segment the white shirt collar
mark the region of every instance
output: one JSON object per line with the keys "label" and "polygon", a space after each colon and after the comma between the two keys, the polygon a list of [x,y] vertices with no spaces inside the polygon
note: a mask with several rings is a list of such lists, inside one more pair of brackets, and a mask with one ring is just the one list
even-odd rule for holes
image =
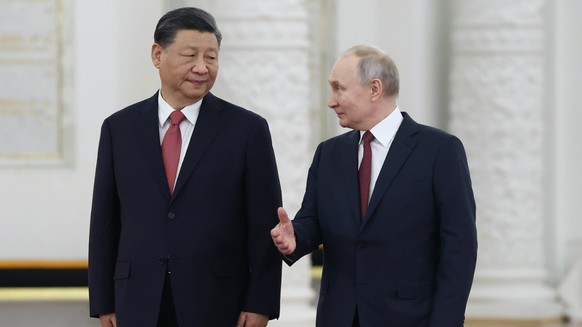
{"label": "white shirt collar", "polygon": [[[403,119],[402,114],[398,106],[389,115],[377,124],[370,130],[376,140],[386,147],[390,144],[396,133]],[[365,131],[360,131],[360,140],[359,144],[361,143],[363,135]]]}
{"label": "white shirt collar", "polygon": [[[163,98],[161,94],[161,89],[158,93],[158,107],[159,125],[161,129],[167,121],[170,115],[175,109],[168,104]],[[196,121],[197,116],[201,106],[202,99],[197,102],[193,104],[186,106],[180,111],[185,115],[186,119],[190,122]]]}

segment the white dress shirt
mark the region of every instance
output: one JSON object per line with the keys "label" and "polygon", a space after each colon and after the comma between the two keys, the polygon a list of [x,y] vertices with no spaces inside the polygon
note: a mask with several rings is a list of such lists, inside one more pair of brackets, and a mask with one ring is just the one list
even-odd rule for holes
{"label": "white dress shirt", "polygon": [[[381,169],[384,163],[389,150],[396,133],[403,119],[402,114],[398,106],[397,106],[392,113],[372,128],[370,131],[374,136],[374,140],[370,143],[372,152],[371,171],[371,176],[369,196],[371,198],[373,191]],[[365,131],[360,131],[360,139],[358,149],[358,168],[361,163],[363,156],[363,146],[362,137]]]}
{"label": "white dress shirt", "polygon": [[[182,139],[182,143],[176,178],[177,180],[193,132],[199,113],[202,100],[201,100],[193,104],[185,107],[180,111],[187,117],[180,124],[180,130]],[[171,124],[169,117],[170,115],[175,109],[168,104],[163,98],[160,91],[158,97],[159,134],[160,138],[160,146],[162,143],[165,135]]]}

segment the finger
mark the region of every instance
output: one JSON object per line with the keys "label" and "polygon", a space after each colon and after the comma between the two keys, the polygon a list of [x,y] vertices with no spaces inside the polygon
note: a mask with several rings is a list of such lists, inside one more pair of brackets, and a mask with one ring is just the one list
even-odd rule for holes
{"label": "finger", "polygon": [[285,252],[288,252],[290,248],[290,246],[289,242],[283,239],[273,242],[275,243],[275,245],[280,252],[284,254],[289,254]]}
{"label": "finger", "polygon": [[279,207],[277,211],[277,212],[279,219],[280,223],[283,224],[290,222],[290,220],[284,208],[283,207]]}
{"label": "finger", "polygon": [[237,323],[237,327],[244,327],[246,322],[246,314],[245,312],[241,312],[238,319]]}
{"label": "finger", "polygon": [[272,238],[273,238],[274,241],[276,237],[277,239],[280,234],[281,234],[278,228],[277,227],[279,226],[277,226],[273,228],[270,233]]}

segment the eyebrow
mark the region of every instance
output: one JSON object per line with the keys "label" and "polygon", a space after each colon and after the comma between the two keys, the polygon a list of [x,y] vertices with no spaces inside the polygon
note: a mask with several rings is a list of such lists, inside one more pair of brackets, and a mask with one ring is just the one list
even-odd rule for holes
{"label": "eyebrow", "polygon": [[342,84],[337,80],[328,80],[328,82],[332,88],[338,88],[342,87]]}
{"label": "eyebrow", "polygon": [[186,45],[184,48],[184,50],[188,50],[203,51],[213,51],[218,52],[218,48],[214,47],[202,48],[195,46]]}

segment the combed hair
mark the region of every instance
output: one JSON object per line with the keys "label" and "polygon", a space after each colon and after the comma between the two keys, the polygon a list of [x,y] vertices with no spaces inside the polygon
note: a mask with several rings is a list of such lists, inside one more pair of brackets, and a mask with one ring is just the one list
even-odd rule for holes
{"label": "combed hair", "polygon": [[222,35],[217,25],[214,17],[209,13],[201,9],[193,7],[185,7],[172,10],[163,15],[158,22],[154,34],[154,42],[165,48],[173,43],[176,35],[179,30],[195,30],[201,32],[207,32],[214,33],[217,39],[219,48],[221,44]]}
{"label": "combed hair", "polygon": [[351,48],[344,52],[344,56],[347,55],[353,54],[360,59],[357,65],[355,74],[360,84],[363,86],[369,83],[374,79],[379,79],[382,83],[383,87],[383,92],[386,97],[391,97],[399,95],[399,75],[397,67],[393,60],[385,53],[379,49],[375,47],[367,45],[359,45]]}

